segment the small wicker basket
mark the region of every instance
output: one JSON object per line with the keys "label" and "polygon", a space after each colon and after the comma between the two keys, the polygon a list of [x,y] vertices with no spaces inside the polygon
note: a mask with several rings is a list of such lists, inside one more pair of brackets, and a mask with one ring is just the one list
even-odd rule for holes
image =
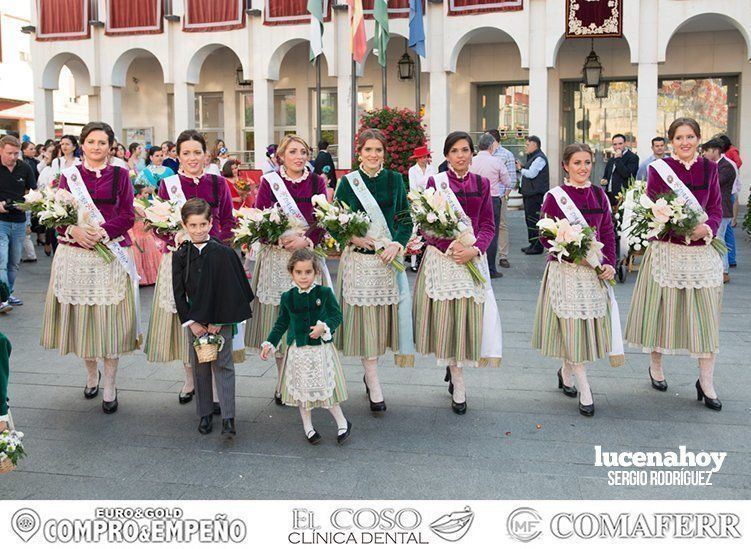
{"label": "small wicker basket", "polygon": [[[6,457],[0,459],[0,474],[5,474],[13,471],[17,468],[10,459]],[[11,432],[15,430],[15,428],[12,417],[9,410],[8,414],[9,418],[7,424],[8,422],[8,428]]]}
{"label": "small wicker basket", "polygon": [[197,357],[199,363],[209,363],[216,360],[219,352],[223,347],[224,343],[224,339],[220,336],[217,337],[212,341],[205,335],[197,339],[194,343],[194,347]]}

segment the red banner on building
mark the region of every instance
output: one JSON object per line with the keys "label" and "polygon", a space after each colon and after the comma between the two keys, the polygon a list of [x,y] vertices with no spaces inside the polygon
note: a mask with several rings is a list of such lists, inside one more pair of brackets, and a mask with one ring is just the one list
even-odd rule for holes
{"label": "red banner on building", "polygon": [[[310,16],[307,10],[307,0],[265,0],[264,25],[283,25],[306,24],[310,22]],[[331,21],[331,5],[334,0],[323,0],[323,5],[324,21]]]}
{"label": "red banner on building", "polygon": [[566,38],[622,37],[623,8],[623,0],[566,0]]}
{"label": "red banner on building", "polygon": [[106,35],[115,36],[149,34],[157,34],[163,31],[162,0],[107,0],[107,18],[105,31]]}
{"label": "red banner on building", "polygon": [[183,30],[189,32],[208,32],[237,29],[245,27],[245,15],[243,7],[244,0],[185,0],[185,14],[183,24]]}
{"label": "red banner on building", "polygon": [[[388,0],[388,14],[390,19],[399,18],[409,18],[409,8],[410,0]],[[373,14],[374,0],[362,0],[364,14],[366,19],[373,19]],[[423,0],[423,15],[425,12],[425,1]]]}
{"label": "red banner on building", "polygon": [[449,0],[448,16],[460,16],[492,12],[509,11],[519,11],[523,9],[523,0]]}
{"label": "red banner on building", "polygon": [[89,13],[89,0],[36,0],[37,4],[38,24],[36,39],[42,41],[75,40],[90,38]]}

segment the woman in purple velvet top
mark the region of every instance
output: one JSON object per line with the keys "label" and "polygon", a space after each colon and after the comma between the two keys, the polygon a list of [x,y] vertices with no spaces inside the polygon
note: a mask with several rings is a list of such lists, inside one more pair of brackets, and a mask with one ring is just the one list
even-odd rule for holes
{"label": "woman in purple velvet top", "polygon": [[[88,372],[84,398],[91,399],[98,395],[100,377],[97,362],[103,360],[104,384],[102,407],[105,414],[117,411],[116,374],[120,355],[131,352],[139,347],[139,329],[137,321],[138,287],[129,273],[135,274],[128,233],[135,220],[132,188],[127,170],[115,168],[107,163],[108,153],[114,141],[114,132],[107,123],[91,122],[82,129],[81,142],[85,162],[62,171],[59,187],[83,196],[87,195],[105,220],[100,226],[92,220],[87,224],[59,228],[59,246],[54,258],[45,305],[41,343],[47,349],[57,348],[64,355],[72,352],[84,360]],[[98,243],[118,245],[127,252],[107,265],[93,248]]]}
{"label": "woman in purple velvet top", "polygon": [[[449,391],[452,395],[452,410],[459,415],[466,413],[467,408],[462,366],[500,365],[500,320],[490,284],[489,274],[484,256],[495,232],[489,181],[485,178],[469,172],[473,151],[472,138],[466,132],[453,132],[447,137],[443,151],[449,165],[448,172],[429,177],[425,188],[435,188],[451,201],[452,194],[471,224],[476,241],[471,246],[457,240],[443,239],[422,232],[427,245],[415,285],[413,308],[413,319],[416,350],[422,354],[435,354],[439,366],[446,368],[446,381],[450,382]],[[476,284],[465,265],[474,260],[486,279],[487,285]],[[497,352],[488,354],[487,338],[497,338]],[[484,316],[489,305],[493,316]]]}
{"label": "woman in purple velvet top", "polygon": [[[603,189],[592,185],[590,179],[593,162],[593,153],[587,144],[573,143],[563,151],[562,165],[567,176],[562,186],[547,193],[541,209],[541,218],[560,220],[568,218],[557,201],[572,201],[584,217],[587,225],[595,229],[595,239],[603,245],[602,272],[598,275],[594,267],[588,263],[576,264],[566,261],[559,262],[554,256],[549,255],[539,294],[534,324],[532,344],[545,356],[563,359],[563,365],[558,371],[558,385],[566,396],[575,397],[579,394],[579,412],[587,417],[595,414],[593,397],[587,378],[585,364],[606,356],[612,349],[611,304],[607,289],[601,280],[612,280],[615,272],[616,251],[614,230],[608,198]],[[551,248],[548,239],[540,238],[545,249]],[[574,387],[574,377],[579,390]]]}
{"label": "woman in purple velvet top", "polygon": [[[231,199],[227,184],[223,177],[204,173],[204,160],[206,145],[203,135],[195,130],[185,130],[177,137],[176,148],[180,164],[179,172],[160,181],[158,194],[162,199],[176,200],[181,206],[186,200],[197,197],[205,200],[211,205],[213,222],[210,236],[225,243],[232,239],[232,229],[235,223]],[[190,364],[190,338],[186,337],[186,328],[182,326],[177,313],[172,288],[172,254],[176,248],[176,243],[159,241],[164,255],[159,267],[144,351],[149,362],[163,363],[181,360],[184,367],[184,383],[178,395],[179,404],[185,404],[191,401],[195,393],[193,373]]]}
{"label": "woman in purple velvet top", "polygon": [[[318,194],[326,195],[326,185],[324,179],[307,169],[307,165],[310,155],[310,147],[300,136],[288,135],[283,138],[275,152],[280,170],[267,173],[262,177],[254,207],[260,209],[270,208],[277,204],[291,218],[295,213],[295,207],[304,218],[309,227],[303,232],[297,232],[283,236],[278,243],[262,245],[258,253],[252,278],[252,288],[255,297],[252,306],[254,321],[246,325],[245,342],[247,347],[259,349],[273,327],[278,316],[281,294],[292,288],[293,284],[287,266],[293,252],[305,248],[311,248],[320,243],[324,230],[317,227],[311,198]],[[280,381],[286,344],[282,342],[276,354],[278,377],[274,396],[276,404],[282,405]],[[324,260],[319,260],[323,279],[316,281],[327,286],[328,272]]]}
{"label": "woman in purple velvet top", "polygon": [[708,408],[719,411],[722,406],[713,386],[713,374],[716,353],[719,349],[719,326],[723,294],[722,257],[709,243],[718,230],[722,216],[722,208],[717,165],[699,155],[697,151],[701,136],[698,122],[689,118],[678,118],[669,126],[668,135],[674,149],[671,156],[652,163],[648,169],[647,194],[652,198],[671,192],[670,182],[678,188],[685,186],[703,209],[705,221],[697,226],[687,244],[684,236],[672,235],[651,242],[644,256],[634,289],[625,335],[629,343],[651,353],[650,378],[652,387],[665,392],[668,386],[662,369],[662,354],[687,354],[698,359],[699,378],[696,382],[697,400],[702,400]]}

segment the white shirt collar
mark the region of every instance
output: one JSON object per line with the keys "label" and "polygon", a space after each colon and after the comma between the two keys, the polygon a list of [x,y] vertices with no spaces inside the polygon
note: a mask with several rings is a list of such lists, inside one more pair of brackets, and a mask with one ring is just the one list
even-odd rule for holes
{"label": "white shirt collar", "polygon": [[686,162],[680,159],[675,153],[671,153],[671,158],[683,165],[687,171],[690,171],[693,166],[698,160],[700,156],[697,151],[694,156],[692,160]]}
{"label": "white shirt collar", "polygon": [[316,285],[315,281],[314,283],[310,284],[312,285],[308,288],[309,289],[303,290],[296,284],[295,285],[299,293],[304,294],[302,293],[306,294],[310,293]]}

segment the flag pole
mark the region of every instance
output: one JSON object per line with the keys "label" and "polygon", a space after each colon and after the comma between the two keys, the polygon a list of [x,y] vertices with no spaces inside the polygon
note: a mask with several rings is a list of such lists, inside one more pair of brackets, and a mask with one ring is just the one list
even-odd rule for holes
{"label": "flag pole", "polygon": [[357,63],[353,56],[352,61],[351,88],[351,138],[352,136],[351,144],[351,166],[354,167],[355,163],[356,148],[355,141],[357,117]]}
{"label": "flag pole", "polygon": [[316,110],[317,129],[316,130],[316,146],[321,141],[322,137],[321,107],[321,54],[316,57]]}
{"label": "flag pole", "polygon": [[382,75],[382,106],[385,107],[388,105],[387,96],[387,70],[385,64],[381,69]]}
{"label": "flag pole", "polygon": [[421,102],[421,59],[419,54],[416,52],[416,61],[415,68],[416,72],[415,77],[415,113],[419,116],[420,112]]}

